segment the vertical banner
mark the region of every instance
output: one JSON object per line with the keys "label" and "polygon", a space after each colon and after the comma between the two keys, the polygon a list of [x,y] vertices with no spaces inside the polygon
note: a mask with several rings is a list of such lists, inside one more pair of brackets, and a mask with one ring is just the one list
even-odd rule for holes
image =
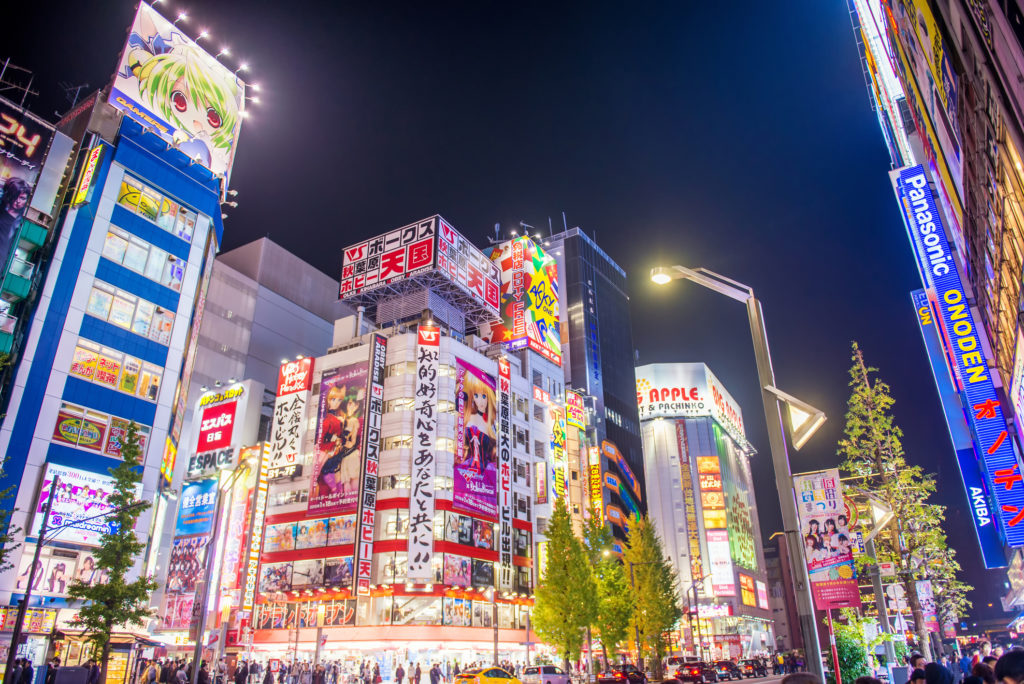
{"label": "vertical banner", "polygon": [[793,476],[809,576],[816,607],[821,610],[845,607],[859,607],[861,603],[855,572],[846,509],[843,498],[838,467],[821,471]]}
{"label": "vertical banner", "polygon": [[684,420],[675,420],[675,424],[679,457],[679,464],[682,489],[684,513],[687,528],[690,581],[696,581],[705,575],[702,556],[697,515],[696,497],[694,491],[688,439]]}
{"label": "vertical banner", "polygon": [[358,496],[362,464],[363,429],[368,369],[367,362],[359,362],[324,372],[321,376],[314,462],[307,508],[310,515],[329,513],[355,513],[358,505]]}
{"label": "vertical banner", "polygon": [[496,588],[500,591],[512,591],[514,574],[512,540],[513,531],[512,488],[512,468],[510,427],[511,399],[511,380],[510,365],[506,357],[498,359],[499,376],[498,381],[499,453],[498,500],[500,532],[499,543],[499,568]]}
{"label": "vertical banner", "polygon": [[379,456],[383,407],[383,385],[386,366],[386,338],[381,335],[374,335],[371,347],[369,389],[369,397],[366,406],[365,454],[359,502],[357,547],[358,555],[355,578],[357,593],[361,595],[368,595],[372,577],[373,541],[376,506],[376,496],[379,472]]}
{"label": "vertical banner", "polygon": [[242,611],[252,611],[254,607],[262,546],[269,486],[269,480],[268,476],[270,468],[265,443],[252,448],[257,454],[257,479],[251,519],[249,529],[248,559],[246,564],[241,605]]}
{"label": "vertical banner", "polygon": [[281,364],[273,416],[272,432],[265,456],[268,466],[267,480],[300,475],[301,467],[300,463],[303,428],[312,380],[313,366],[313,358],[306,358]]}
{"label": "vertical banner", "polygon": [[409,506],[410,511],[407,579],[432,583],[433,575],[431,566],[434,538],[433,523],[435,507],[436,450],[438,377],[440,352],[440,327],[432,325],[420,325],[418,329],[414,407],[414,433],[412,461],[412,477]]}
{"label": "vertical banner", "polygon": [[454,471],[453,508],[467,513],[497,517],[496,494],[497,458],[495,426],[496,410],[495,383],[494,378],[458,358],[456,362],[456,449]]}

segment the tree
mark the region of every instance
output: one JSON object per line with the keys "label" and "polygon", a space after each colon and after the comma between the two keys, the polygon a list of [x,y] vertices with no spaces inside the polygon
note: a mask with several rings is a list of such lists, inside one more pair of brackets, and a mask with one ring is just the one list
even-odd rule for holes
{"label": "tree", "polygon": [[653,523],[645,516],[634,521],[629,530],[626,550],[623,560],[630,579],[634,605],[631,625],[639,634],[638,654],[642,659],[644,653],[651,654],[656,677],[660,677],[660,667],[665,648],[665,633],[672,629],[683,614],[680,608],[675,572],[664,556],[661,542]]}
{"label": "tree", "polygon": [[878,637],[873,641],[868,641],[864,625],[874,620],[862,617],[853,609],[843,609],[841,613],[846,622],[834,621],[834,628],[841,680],[845,682],[852,682],[861,676],[871,676],[871,672],[868,662],[868,653],[880,642],[882,637]]}
{"label": "tree", "polygon": [[[10,556],[20,545],[16,540],[22,536],[20,527],[11,524],[11,518],[14,511],[14,500],[17,489],[12,485],[0,491],[0,573],[11,568]],[[2,459],[0,463],[0,481],[4,478],[5,474],[3,469],[6,459]]]}
{"label": "tree", "polygon": [[609,651],[614,655],[620,644],[627,640],[633,608],[632,598],[621,560],[611,552],[613,540],[611,529],[602,520],[595,517],[587,521],[584,527],[584,540],[594,572],[597,590],[596,595],[597,603],[593,625],[601,642],[604,661],[609,663]]}
{"label": "tree", "polygon": [[137,426],[131,422],[121,443],[122,463],[109,471],[114,480],[113,491],[107,501],[113,508],[108,519],[109,530],[100,536],[100,545],[94,552],[97,569],[105,571],[107,582],[89,586],[76,578],[69,584],[68,597],[85,602],[72,624],[83,628],[91,645],[92,656],[100,661],[100,681],[105,681],[112,634],[117,627],[132,625],[142,627],[151,615],[149,607],[150,594],[158,585],[151,577],[141,576],[129,582],[127,577],[145,546],[137,537],[134,528],[139,516],[150,504],[137,500],[137,486],[142,480],[139,441]]}
{"label": "tree", "polygon": [[569,659],[578,659],[582,647],[584,631],[592,623],[596,602],[596,587],[587,554],[582,543],[573,532],[571,520],[563,498],[559,498],[546,532],[548,543],[547,564],[535,592],[535,605],[532,618],[535,631],[542,639],[556,648],[567,671]]}
{"label": "tree", "polygon": [[[936,486],[934,476],[906,462],[902,445],[902,432],[895,422],[891,410],[894,404],[888,385],[876,377],[877,369],[867,366],[860,348],[855,341],[852,345],[852,366],[849,371],[851,392],[846,416],[845,437],[839,441],[838,453],[845,458],[840,467],[850,476],[859,479],[861,487],[893,511],[894,518],[875,538],[876,562],[893,562],[904,588],[923,656],[931,659],[928,633],[918,595],[916,582],[939,570],[935,563],[947,563],[943,572],[956,572],[955,553],[948,545],[944,531],[944,507],[927,503]],[[949,585],[951,595],[943,600],[956,611],[968,606],[964,593],[971,588],[961,583]]]}

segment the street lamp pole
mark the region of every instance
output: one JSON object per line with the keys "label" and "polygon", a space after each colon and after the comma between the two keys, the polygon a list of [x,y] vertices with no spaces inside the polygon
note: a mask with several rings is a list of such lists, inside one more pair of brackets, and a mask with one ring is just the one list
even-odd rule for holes
{"label": "street lamp pole", "polygon": [[[669,268],[652,268],[651,277],[655,283],[664,284],[677,279],[686,279],[745,304],[750,328],[764,412],[766,417],[772,461],[783,521],[785,529],[799,530],[799,523],[778,392],[775,388],[775,382],[761,306],[750,287],[702,268],[690,269],[677,265]],[[805,651],[808,670],[824,682],[822,660],[803,546],[795,535],[786,535],[790,557],[798,560],[793,569],[795,596]]]}
{"label": "street lamp pole", "polygon": [[[641,654],[641,650],[639,632],[638,621],[634,616],[635,642],[637,651],[637,669],[643,671]],[[626,561],[629,563],[630,571],[630,583],[635,595],[636,592],[636,586],[634,572],[634,563],[631,561]]]}
{"label": "street lamp pole", "polygon": [[712,575],[707,574],[692,582],[687,591],[688,598],[692,591],[693,594],[693,604],[696,612],[697,652],[698,656],[703,662],[703,643],[701,621],[701,617],[699,614],[699,600],[697,592],[697,587]]}

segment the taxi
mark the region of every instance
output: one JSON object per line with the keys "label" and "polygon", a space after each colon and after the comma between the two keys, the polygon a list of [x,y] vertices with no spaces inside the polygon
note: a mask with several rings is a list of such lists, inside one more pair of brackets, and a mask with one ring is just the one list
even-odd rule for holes
{"label": "taxi", "polygon": [[486,667],[470,668],[463,671],[454,678],[454,684],[523,684],[520,680],[502,668],[493,667]]}

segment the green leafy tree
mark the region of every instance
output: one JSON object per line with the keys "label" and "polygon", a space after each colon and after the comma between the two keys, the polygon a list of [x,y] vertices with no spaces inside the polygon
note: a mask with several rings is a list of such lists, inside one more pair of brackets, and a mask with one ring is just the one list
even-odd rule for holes
{"label": "green leafy tree", "polygon": [[682,615],[674,570],[665,558],[661,541],[653,523],[645,516],[634,521],[629,530],[626,550],[623,559],[632,592],[634,607],[631,624],[639,634],[638,652],[641,658],[650,657],[656,678],[660,678],[660,667],[666,644],[665,634],[673,628]]}
{"label": "green leafy tree", "polygon": [[138,540],[134,529],[139,516],[150,505],[137,499],[137,485],[142,481],[138,427],[131,422],[121,444],[122,463],[109,471],[114,481],[113,492],[107,500],[114,509],[107,520],[110,529],[100,537],[100,546],[94,552],[97,569],[104,571],[107,577],[106,582],[90,586],[76,579],[69,584],[68,597],[85,602],[72,624],[85,630],[90,643],[92,654],[100,663],[100,681],[105,681],[112,633],[119,627],[133,625],[142,627],[151,615],[149,607],[150,595],[158,586],[151,577],[141,576],[129,582],[128,576],[145,545]]}
{"label": "green leafy tree", "polygon": [[[898,578],[903,584],[922,654],[931,659],[929,637],[916,588],[916,581],[931,578],[930,573],[940,572],[936,563],[945,564],[944,572],[956,573],[959,568],[944,532],[944,507],[927,503],[936,486],[934,476],[906,462],[902,445],[902,432],[891,413],[894,402],[888,385],[876,377],[877,369],[868,366],[858,345],[855,341],[852,345],[852,365],[849,372],[851,392],[846,416],[845,437],[839,441],[838,454],[845,458],[841,466],[845,473],[857,480],[861,487],[893,511],[894,519],[875,537],[876,562],[890,562],[896,565]],[[961,583],[950,584],[950,594],[942,600],[954,613],[968,606],[964,593],[971,588]]]}
{"label": "green leafy tree", "polygon": [[850,609],[842,609],[841,614],[841,620],[834,621],[834,628],[841,678],[842,682],[852,682],[860,676],[871,676],[868,655],[885,636],[880,636],[870,640],[867,638],[866,625],[875,621],[870,618],[861,617],[857,611]]}
{"label": "green leafy tree", "polygon": [[584,527],[584,538],[590,561],[593,567],[597,589],[596,595],[597,603],[593,625],[601,642],[604,661],[609,663],[609,651],[614,655],[620,645],[627,640],[633,609],[633,603],[630,588],[620,559],[612,553],[613,536],[609,527],[601,520],[595,517],[587,521]]}
{"label": "green leafy tree", "polygon": [[534,629],[543,640],[556,648],[567,671],[570,659],[579,659],[586,628],[593,623],[596,601],[596,587],[587,552],[581,540],[574,534],[570,517],[563,498],[559,498],[546,532],[548,543],[547,564],[535,592],[535,606],[532,616]]}
{"label": "green leafy tree", "polygon": [[[11,568],[10,556],[20,545],[17,540],[20,536],[21,528],[11,524],[11,517],[14,511],[14,500],[16,493],[16,487],[12,485],[0,491],[0,573]],[[0,461],[0,479],[4,478],[5,474],[3,468],[6,458]]]}

